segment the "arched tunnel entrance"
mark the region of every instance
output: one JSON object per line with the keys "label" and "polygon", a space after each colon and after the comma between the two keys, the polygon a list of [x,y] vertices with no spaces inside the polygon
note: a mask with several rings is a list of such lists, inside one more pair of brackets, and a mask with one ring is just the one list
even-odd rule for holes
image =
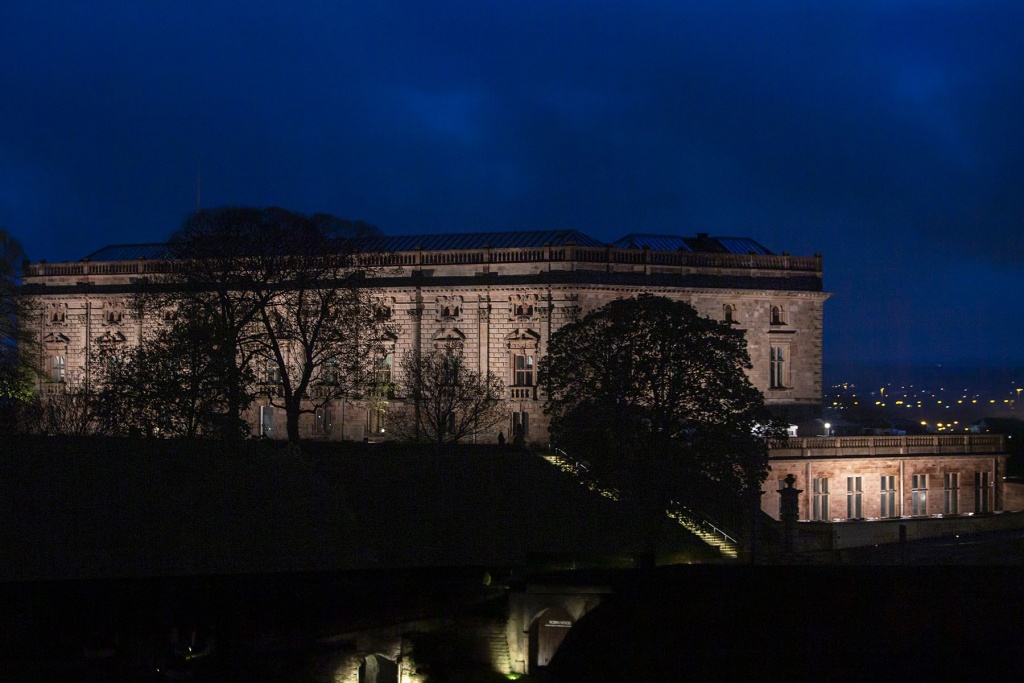
{"label": "arched tunnel entrance", "polygon": [[533,672],[548,665],[574,623],[568,612],[560,607],[552,607],[543,612],[533,620],[529,630],[529,671]]}

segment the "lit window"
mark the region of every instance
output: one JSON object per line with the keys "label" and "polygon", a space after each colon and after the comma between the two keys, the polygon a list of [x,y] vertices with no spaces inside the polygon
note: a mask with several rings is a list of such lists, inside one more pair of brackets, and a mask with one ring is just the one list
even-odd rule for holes
{"label": "lit window", "polygon": [[770,388],[775,389],[781,389],[786,387],[787,383],[787,365],[788,347],[784,346],[771,346],[770,351]]}
{"label": "lit window", "polygon": [[270,406],[260,406],[260,435],[263,437],[268,438],[272,437],[274,429],[274,409]]}
{"label": "lit window", "polygon": [[882,475],[880,485],[881,496],[880,503],[880,517],[885,518],[897,517],[896,501],[895,480],[895,475]]}
{"label": "lit window", "polygon": [[944,473],[944,514],[949,515],[954,515],[959,514],[959,473]]}
{"label": "lit window", "polygon": [[534,360],[532,355],[514,355],[514,386],[533,386],[534,380]]}
{"label": "lit window", "polygon": [[847,477],[847,519],[862,519],[862,477],[856,476],[854,477]]}
{"label": "lit window", "polygon": [[975,513],[986,513],[991,511],[990,502],[990,493],[991,481],[989,472],[975,472]]}
{"label": "lit window", "polygon": [[813,500],[812,521],[829,521],[829,482],[828,478],[813,478]]}
{"label": "lit window", "polygon": [[914,474],[912,477],[912,516],[923,516],[927,515],[927,474]]}
{"label": "lit window", "polygon": [[66,377],[66,357],[63,355],[56,355],[51,358],[51,380],[55,382],[64,382]]}
{"label": "lit window", "polygon": [[317,433],[320,434],[326,435],[331,433],[333,425],[333,416],[332,411],[322,407],[316,409],[315,418],[315,428]]}

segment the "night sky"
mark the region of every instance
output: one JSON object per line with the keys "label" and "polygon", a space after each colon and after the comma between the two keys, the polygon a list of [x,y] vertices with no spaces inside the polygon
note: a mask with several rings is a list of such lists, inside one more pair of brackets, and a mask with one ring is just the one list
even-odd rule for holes
{"label": "night sky", "polygon": [[201,205],[273,205],[364,220],[390,234],[574,228],[609,242],[629,232],[750,236],[774,251],[825,257],[826,361],[1024,365],[1022,274],[1024,262],[1024,2],[859,0],[850,2],[602,1],[269,2],[52,2],[5,2],[0,12],[0,223],[22,241],[32,261],[76,260],[106,244],[163,241],[197,205],[197,168],[201,168]]}

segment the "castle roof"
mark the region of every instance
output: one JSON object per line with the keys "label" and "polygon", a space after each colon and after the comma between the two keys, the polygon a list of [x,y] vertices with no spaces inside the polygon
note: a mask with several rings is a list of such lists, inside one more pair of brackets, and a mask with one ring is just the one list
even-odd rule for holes
{"label": "castle roof", "polygon": [[[520,231],[381,236],[363,237],[342,241],[345,250],[367,253],[386,253],[421,250],[434,251],[493,248],[537,248],[545,246],[576,246],[598,248],[610,246],[577,230],[549,230],[545,231]],[[708,253],[761,254],[769,255],[773,253],[751,238],[712,237],[702,233],[694,237],[642,234],[631,233],[611,243],[612,248],[635,249],[647,248],[660,251],[681,251]],[[169,257],[169,245],[160,243],[108,245],[81,259],[95,262],[144,260],[161,260]]]}
{"label": "castle roof", "polygon": [[712,237],[704,233],[700,233],[695,237],[684,237],[672,235],[660,235],[631,233],[612,243],[614,247],[626,249],[638,249],[647,248],[660,251],[681,251],[712,253],[724,253],[745,254],[749,253],[771,255],[770,251],[757,242],[750,238],[728,237]]}
{"label": "castle roof", "polygon": [[141,259],[152,260],[161,260],[168,257],[168,245],[161,243],[145,244],[113,245],[106,246],[86,256],[81,260],[94,261],[125,261]]}
{"label": "castle roof", "polygon": [[422,250],[429,251],[492,248],[529,248],[547,246],[566,246],[570,244],[587,247],[601,247],[606,245],[577,230],[551,230],[549,231],[526,231],[459,233],[425,235],[365,237],[350,241],[349,246],[363,252],[393,252]]}

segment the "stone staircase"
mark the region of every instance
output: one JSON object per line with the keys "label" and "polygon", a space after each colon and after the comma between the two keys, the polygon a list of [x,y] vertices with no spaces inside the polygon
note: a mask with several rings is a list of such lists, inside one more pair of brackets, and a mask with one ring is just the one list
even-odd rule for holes
{"label": "stone staircase", "polygon": [[738,543],[726,533],[709,522],[682,506],[676,506],[672,509],[666,510],[666,514],[690,532],[698,537],[707,544],[718,549],[722,556],[731,559],[738,559]]}
{"label": "stone staircase", "polygon": [[[736,540],[697,513],[678,503],[673,503],[672,507],[666,511],[666,515],[678,523],[688,531],[699,538],[708,545],[717,549],[724,558],[733,559],[738,558],[738,544]],[[559,449],[553,448],[541,455],[544,459],[564,472],[579,479],[581,484],[593,492],[613,500],[619,500],[620,496],[618,489],[601,486],[592,475],[587,465],[575,460]]]}

